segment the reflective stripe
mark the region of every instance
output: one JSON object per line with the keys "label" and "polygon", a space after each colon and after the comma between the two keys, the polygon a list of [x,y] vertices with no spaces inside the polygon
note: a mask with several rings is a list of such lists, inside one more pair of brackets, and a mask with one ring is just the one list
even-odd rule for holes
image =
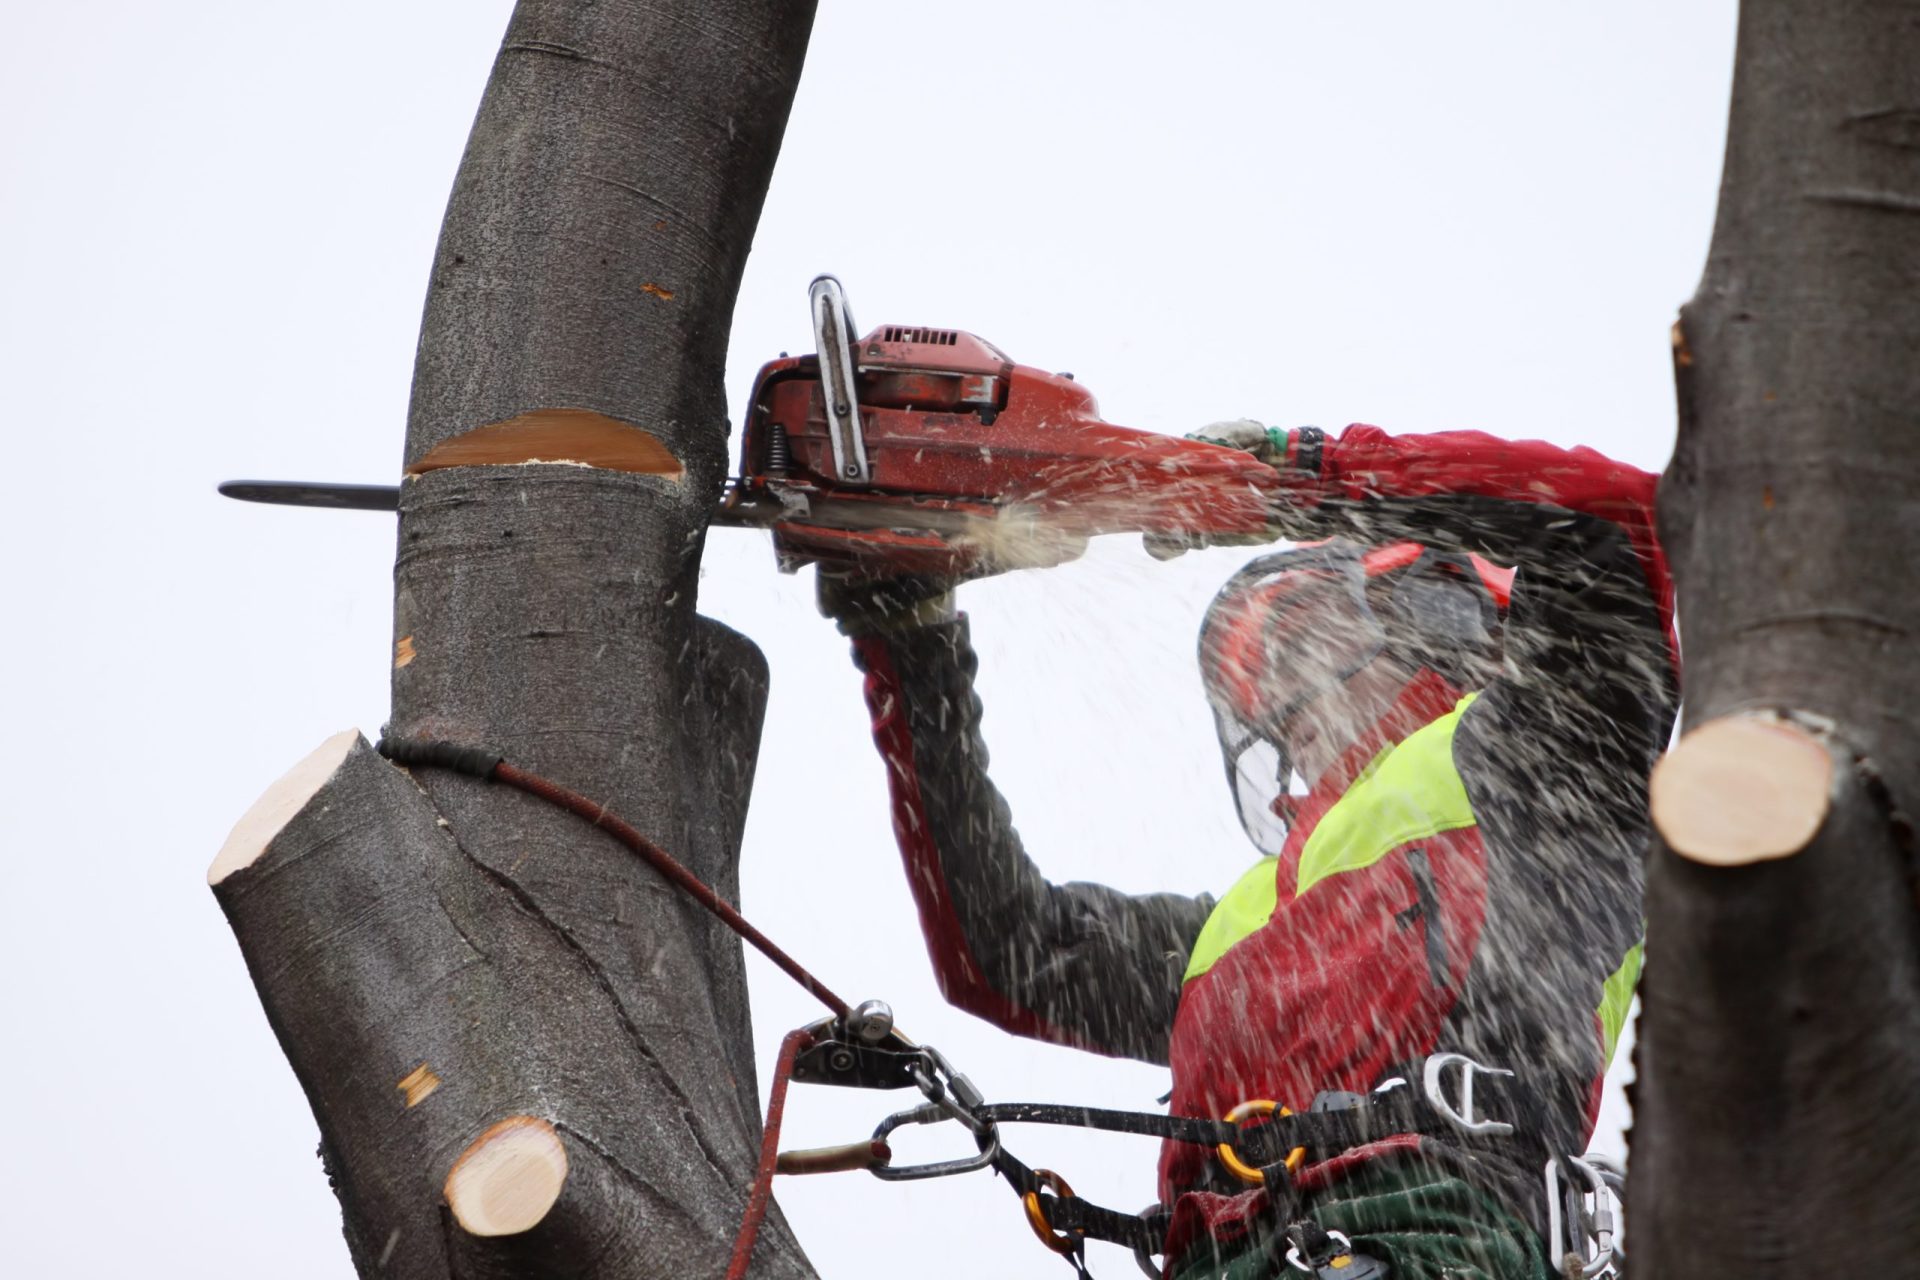
{"label": "reflective stripe", "polygon": [[1452,758],[1452,742],[1461,716],[1477,695],[1468,694],[1449,712],[1375,758],[1357,780],[1322,817],[1302,848],[1295,892],[1298,897],[1329,876],[1370,866],[1402,844],[1475,824],[1473,809]]}
{"label": "reflective stripe", "polygon": [[1190,981],[1206,972],[1234,945],[1267,924],[1277,905],[1278,859],[1270,857],[1263,859],[1242,875],[1221,899],[1206,921],[1194,945],[1183,981]]}
{"label": "reflective stripe", "polygon": [[1644,941],[1629,949],[1619,967],[1604,981],[1600,1003],[1596,1011],[1602,1025],[1604,1038],[1604,1062],[1610,1063],[1628,1015],[1643,963]]}
{"label": "reflective stripe", "polygon": [[[1452,758],[1452,740],[1461,715],[1476,695],[1468,694],[1451,711],[1375,757],[1348,791],[1323,815],[1301,850],[1296,896],[1328,876],[1370,865],[1407,841],[1474,824],[1474,816]],[[1264,858],[1240,877],[1216,905],[1195,942],[1183,980],[1190,981],[1207,972],[1231,948],[1269,923],[1278,904],[1278,858]]]}

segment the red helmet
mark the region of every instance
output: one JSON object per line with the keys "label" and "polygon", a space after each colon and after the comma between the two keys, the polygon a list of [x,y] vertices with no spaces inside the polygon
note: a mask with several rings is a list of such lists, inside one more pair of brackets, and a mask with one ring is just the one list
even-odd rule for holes
{"label": "red helmet", "polygon": [[1277,852],[1286,830],[1278,808],[1290,785],[1293,770],[1284,732],[1288,719],[1318,695],[1344,682],[1382,653],[1392,653],[1411,671],[1434,670],[1464,689],[1476,686],[1487,661],[1498,655],[1500,628],[1515,573],[1476,556],[1441,553],[1410,541],[1369,548],[1345,539],[1298,546],[1253,560],[1228,580],[1209,607],[1200,632],[1199,659],[1232,789],[1248,834],[1267,852]]}

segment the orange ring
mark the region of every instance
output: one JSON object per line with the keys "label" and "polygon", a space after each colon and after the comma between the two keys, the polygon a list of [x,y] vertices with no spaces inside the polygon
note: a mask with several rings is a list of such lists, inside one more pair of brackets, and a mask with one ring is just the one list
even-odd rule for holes
{"label": "orange ring", "polygon": [[[1293,1115],[1290,1109],[1271,1100],[1259,1099],[1242,1102],[1228,1112],[1224,1118],[1227,1123],[1237,1124],[1250,1117],[1262,1117],[1277,1114],[1284,1116]],[[1262,1170],[1251,1167],[1239,1158],[1231,1143],[1220,1143],[1216,1151],[1224,1166],[1237,1177],[1250,1184],[1258,1185],[1266,1182]],[[1300,1146],[1291,1150],[1284,1161],[1288,1173],[1295,1173],[1304,1165],[1307,1148]]]}
{"label": "orange ring", "polygon": [[[1063,1231],[1056,1233],[1048,1221],[1037,1191],[1024,1193],[1023,1204],[1029,1225],[1041,1242],[1053,1251],[1063,1254],[1073,1253],[1081,1247],[1081,1241],[1071,1233]],[[1052,1170],[1040,1168],[1033,1171],[1036,1179],[1059,1196],[1070,1197],[1074,1194],[1068,1183]]]}

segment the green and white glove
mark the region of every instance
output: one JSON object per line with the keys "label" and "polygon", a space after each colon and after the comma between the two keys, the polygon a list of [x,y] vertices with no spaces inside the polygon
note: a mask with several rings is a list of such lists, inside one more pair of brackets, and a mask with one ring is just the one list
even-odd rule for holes
{"label": "green and white glove", "polygon": [[1286,429],[1266,426],[1251,418],[1218,422],[1190,433],[1185,438],[1245,451],[1269,466],[1280,467],[1286,461],[1289,433]]}

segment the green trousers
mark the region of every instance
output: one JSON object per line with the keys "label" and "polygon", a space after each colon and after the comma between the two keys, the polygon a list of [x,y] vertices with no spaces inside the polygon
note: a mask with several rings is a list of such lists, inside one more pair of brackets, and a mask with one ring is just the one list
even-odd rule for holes
{"label": "green trousers", "polygon": [[[1300,1212],[1326,1229],[1350,1236],[1356,1250],[1388,1262],[1392,1280],[1553,1280],[1539,1238],[1526,1224],[1488,1196],[1454,1176],[1416,1165],[1382,1165],[1363,1170],[1333,1187],[1306,1197]],[[1215,1247],[1202,1243],[1190,1248],[1169,1272],[1170,1280],[1266,1280],[1288,1274],[1284,1244],[1277,1252],[1269,1248],[1274,1232]]]}

